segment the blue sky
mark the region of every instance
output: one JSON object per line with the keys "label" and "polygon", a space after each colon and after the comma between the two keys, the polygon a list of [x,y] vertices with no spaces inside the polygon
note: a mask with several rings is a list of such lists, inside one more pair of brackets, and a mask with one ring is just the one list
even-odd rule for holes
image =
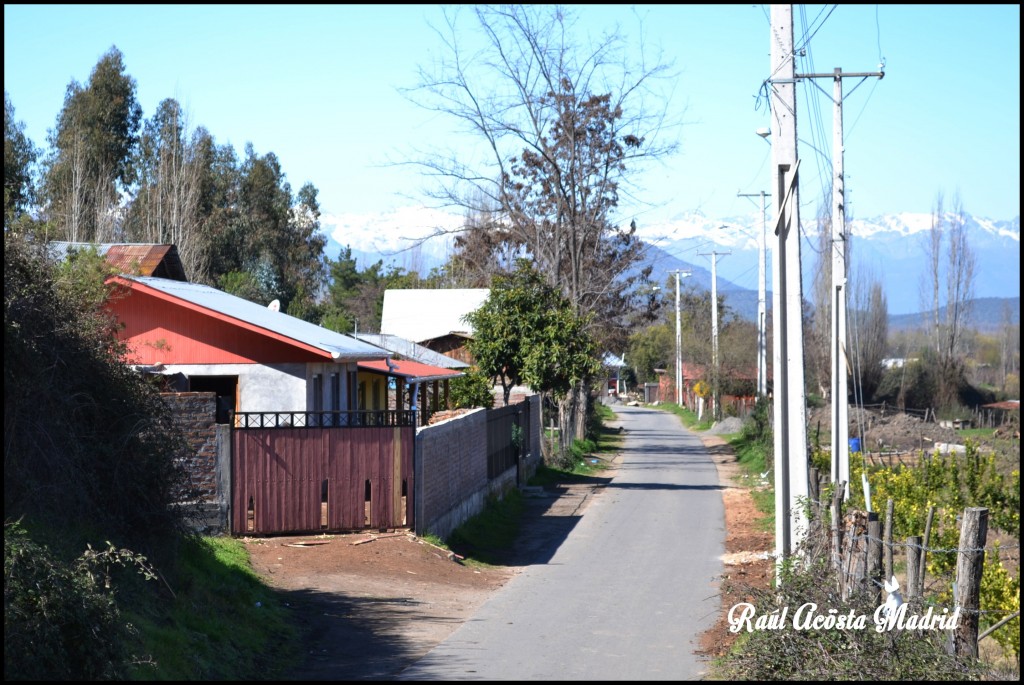
{"label": "blue sky", "polygon": [[[410,104],[397,89],[415,85],[417,67],[439,55],[440,41],[427,24],[442,17],[437,5],[201,5],[6,5],[4,9],[4,86],[29,137],[42,148],[60,110],[67,85],[73,80],[85,83],[99,58],[114,44],[122,52],[146,119],[164,97],[178,98],[196,125],[205,126],[219,143],[232,143],[240,155],[250,141],[258,154],[276,153],[294,190],[309,180],[318,188],[324,215],[374,215],[416,205],[424,177],[413,168],[386,165],[422,143],[459,145],[450,123]],[[960,194],[965,210],[978,216],[1007,221],[1019,215],[1020,161],[1020,5],[809,5],[794,7],[796,41],[800,43],[806,26],[816,28],[798,72],[875,72],[884,59],[885,79],[844,79],[845,164],[852,217],[865,219],[887,213],[931,211],[937,193]],[[671,108],[686,123],[678,131],[680,154],[643,175],[645,207],[622,206],[623,215],[652,225],[695,210],[715,218],[751,212],[751,201],[736,195],[769,189],[770,148],[754,131],[769,124],[768,111],[755,100],[770,68],[768,5],[576,6],[585,29],[619,25],[638,44],[636,15],[642,17],[648,46],[660,46],[679,74],[672,86]],[[823,186],[817,170],[831,171],[812,146],[830,155],[832,118],[831,81],[818,79],[818,87],[805,82],[798,91],[798,134],[802,142],[802,203],[813,213]]]}

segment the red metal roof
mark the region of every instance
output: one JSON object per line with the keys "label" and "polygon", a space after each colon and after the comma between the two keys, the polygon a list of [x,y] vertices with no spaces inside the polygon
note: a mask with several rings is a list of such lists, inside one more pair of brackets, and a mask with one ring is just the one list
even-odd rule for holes
{"label": "red metal roof", "polygon": [[384,360],[376,361],[362,361],[358,363],[358,368],[362,370],[380,372],[388,375],[404,377],[411,382],[420,382],[454,378],[464,375],[463,371],[432,366],[418,362],[407,360],[391,361],[390,365]]}
{"label": "red metal roof", "polygon": [[1019,400],[1011,400],[981,405],[985,408],[1007,410],[1019,410]]}

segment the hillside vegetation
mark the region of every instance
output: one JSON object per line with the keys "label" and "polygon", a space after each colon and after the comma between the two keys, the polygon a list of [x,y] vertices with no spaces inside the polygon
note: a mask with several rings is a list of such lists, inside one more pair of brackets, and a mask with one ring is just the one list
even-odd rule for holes
{"label": "hillside vegetation", "polygon": [[45,261],[35,246],[7,232],[5,236],[4,493],[4,680],[249,679],[268,677],[294,657],[293,631],[267,588],[253,575],[241,544],[234,540],[208,541],[191,535],[183,509],[173,504],[188,496],[188,479],[176,459],[184,445],[156,391],[126,365],[101,306],[104,294],[95,277],[102,267],[60,270]]}

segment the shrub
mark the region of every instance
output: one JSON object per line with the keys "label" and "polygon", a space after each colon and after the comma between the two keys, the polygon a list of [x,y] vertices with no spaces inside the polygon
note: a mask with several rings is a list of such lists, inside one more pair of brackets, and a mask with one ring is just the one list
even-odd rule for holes
{"label": "shrub", "polygon": [[[778,629],[744,631],[724,667],[726,679],[747,680],[874,680],[878,681],[947,680],[976,680],[979,674],[975,667],[946,652],[947,630],[906,630],[876,631],[873,616],[877,606],[875,594],[861,588],[846,600],[841,600],[836,591],[836,577],[825,559],[810,562],[798,568],[789,565],[784,571],[780,589],[752,590],[755,616],[764,616],[788,608],[786,619]],[[836,615],[848,616],[848,612],[866,617],[866,627],[850,628],[795,629],[795,611],[809,603],[817,604],[816,613],[819,617],[836,609]]]}
{"label": "shrub", "polygon": [[473,368],[463,376],[452,379],[449,386],[451,404],[456,408],[473,408],[478,407],[491,408],[494,402],[494,398],[492,390],[493,386],[488,378],[477,370]]}
{"label": "shrub", "polygon": [[127,645],[135,630],[122,619],[115,600],[111,580],[112,566],[135,566],[148,578],[153,577],[143,559],[127,550],[108,549],[99,553],[91,549],[70,564],[61,563],[48,549],[33,542],[19,523],[6,523],[4,543],[4,662],[5,680],[105,680],[126,678],[130,655]]}

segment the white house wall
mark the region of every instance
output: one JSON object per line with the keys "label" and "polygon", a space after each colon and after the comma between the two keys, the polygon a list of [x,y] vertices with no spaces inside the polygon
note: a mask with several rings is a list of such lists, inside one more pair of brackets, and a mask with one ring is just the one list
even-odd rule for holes
{"label": "white house wall", "polygon": [[305,411],[307,402],[306,373],[307,364],[301,363],[266,365],[255,364],[167,365],[167,372],[174,373],[180,372],[188,376],[238,376],[237,410],[241,412]]}
{"label": "white house wall", "polygon": [[[311,363],[306,366],[306,391],[304,400],[308,411],[313,411],[317,405],[314,396],[314,376],[320,374],[323,380],[320,406],[322,410],[331,411],[343,410],[347,409],[346,399],[349,395],[351,378],[357,374],[358,370],[357,363]],[[335,406],[331,394],[331,374],[338,374],[340,381],[340,401],[339,406]]]}

